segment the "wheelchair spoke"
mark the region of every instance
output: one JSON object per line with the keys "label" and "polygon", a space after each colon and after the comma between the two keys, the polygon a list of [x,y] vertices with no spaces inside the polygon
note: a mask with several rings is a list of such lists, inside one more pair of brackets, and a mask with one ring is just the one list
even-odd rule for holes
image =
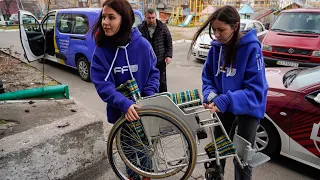
{"label": "wheelchair spoke", "polygon": [[164,114],[159,116],[157,111],[151,111],[150,116],[148,113],[144,114],[139,114],[139,110],[138,113],[141,119],[131,124],[123,119],[120,125],[116,123],[111,131],[113,135],[109,137],[108,149],[113,151],[111,155],[108,155],[112,167],[120,178],[125,180],[128,176],[133,177],[142,176],[149,177],[152,179],[164,178],[170,180],[185,179],[190,176],[190,170],[194,169],[196,153],[187,153],[184,146],[188,148],[195,142],[189,131],[182,126],[179,125],[179,122],[167,118],[173,118]]}

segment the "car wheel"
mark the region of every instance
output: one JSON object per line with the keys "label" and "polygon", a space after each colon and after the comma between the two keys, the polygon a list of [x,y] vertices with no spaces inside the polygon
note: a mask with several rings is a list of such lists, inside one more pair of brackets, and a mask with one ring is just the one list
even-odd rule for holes
{"label": "car wheel", "polygon": [[90,78],[90,65],[88,61],[85,57],[81,56],[77,59],[77,66],[78,72],[82,80],[89,82],[91,81]]}
{"label": "car wheel", "polygon": [[[272,123],[265,119],[263,119],[257,127],[255,141],[254,148],[261,152],[266,154],[270,156],[274,155],[278,155],[280,146],[280,138],[276,129],[272,124]],[[238,126],[236,126],[235,131],[237,134],[237,130]]]}
{"label": "car wheel", "polygon": [[276,129],[272,124],[271,122],[270,122],[266,119],[262,119],[260,122],[260,123],[257,128],[256,136],[255,141],[255,145],[254,145],[257,150],[262,152],[270,156],[273,155],[277,155],[279,152],[280,142],[280,138]]}

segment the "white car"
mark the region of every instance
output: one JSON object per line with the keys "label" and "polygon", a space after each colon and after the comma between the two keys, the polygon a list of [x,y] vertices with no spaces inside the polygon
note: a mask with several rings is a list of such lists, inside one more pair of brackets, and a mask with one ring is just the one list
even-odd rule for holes
{"label": "white car", "polygon": [[[211,49],[211,44],[209,43],[213,40],[210,38],[209,31],[207,28],[200,36],[199,36],[194,46],[194,48],[192,54],[196,59],[202,60],[206,60],[210,47]],[[258,38],[261,43],[264,37],[267,33],[268,31],[261,22],[255,20],[245,19],[241,19],[240,22],[240,31],[247,31],[255,28],[256,29]],[[214,38],[215,38],[213,34],[212,36]]]}

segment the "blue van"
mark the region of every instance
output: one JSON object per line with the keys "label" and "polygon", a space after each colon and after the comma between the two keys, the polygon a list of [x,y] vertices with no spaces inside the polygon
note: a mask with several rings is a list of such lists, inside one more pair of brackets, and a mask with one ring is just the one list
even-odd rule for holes
{"label": "blue van", "polygon": [[[37,60],[42,63],[44,59],[59,63],[77,69],[81,78],[85,81],[90,81],[90,62],[95,46],[95,42],[91,35],[92,33],[92,27],[98,18],[101,12],[101,8],[74,8],[72,9],[60,9],[51,11],[39,22],[32,13],[23,10],[19,10],[19,25],[21,43],[25,53],[25,58],[30,62]],[[143,17],[140,11],[134,10],[135,18],[134,28],[143,22]],[[24,19],[29,19],[29,21],[24,21]]]}

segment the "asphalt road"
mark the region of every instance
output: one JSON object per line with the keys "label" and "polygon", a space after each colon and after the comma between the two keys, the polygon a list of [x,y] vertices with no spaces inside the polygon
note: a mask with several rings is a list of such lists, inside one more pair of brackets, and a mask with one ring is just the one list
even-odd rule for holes
{"label": "asphalt road", "polygon": [[[92,83],[82,81],[78,75],[76,70],[68,67],[53,63],[41,64],[37,62],[34,62],[30,64],[42,71],[43,69],[45,74],[53,78],[61,83],[69,86],[70,94],[75,101],[90,110],[100,114],[104,119],[105,115],[105,105],[98,96]],[[201,89],[201,73],[203,62],[193,59],[187,60],[187,52],[190,44],[186,43],[174,45],[173,63],[167,67],[168,89],[171,92],[177,92],[189,89]],[[253,175],[253,179],[266,180],[303,180],[320,179],[319,177],[320,171],[303,164],[284,157],[276,157],[267,163],[254,169]],[[20,59],[24,61],[23,50],[21,46],[18,32],[0,32],[0,48],[9,48],[11,45],[12,52],[16,52],[20,53]],[[105,172],[101,174],[96,174],[94,179],[115,179],[112,171],[107,162],[104,166],[93,168]],[[231,161],[229,159],[226,169],[225,179],[233,179],[233,166]],[[204,173],[203,165],[198,165],[193,174],[194,179],[202,179],[201,177]],[[94,177],[87,175],[88,179],[92,179]],[[87,173],[92,175],[92,171]],[[106,126],[108,129],[112,126]]]}

